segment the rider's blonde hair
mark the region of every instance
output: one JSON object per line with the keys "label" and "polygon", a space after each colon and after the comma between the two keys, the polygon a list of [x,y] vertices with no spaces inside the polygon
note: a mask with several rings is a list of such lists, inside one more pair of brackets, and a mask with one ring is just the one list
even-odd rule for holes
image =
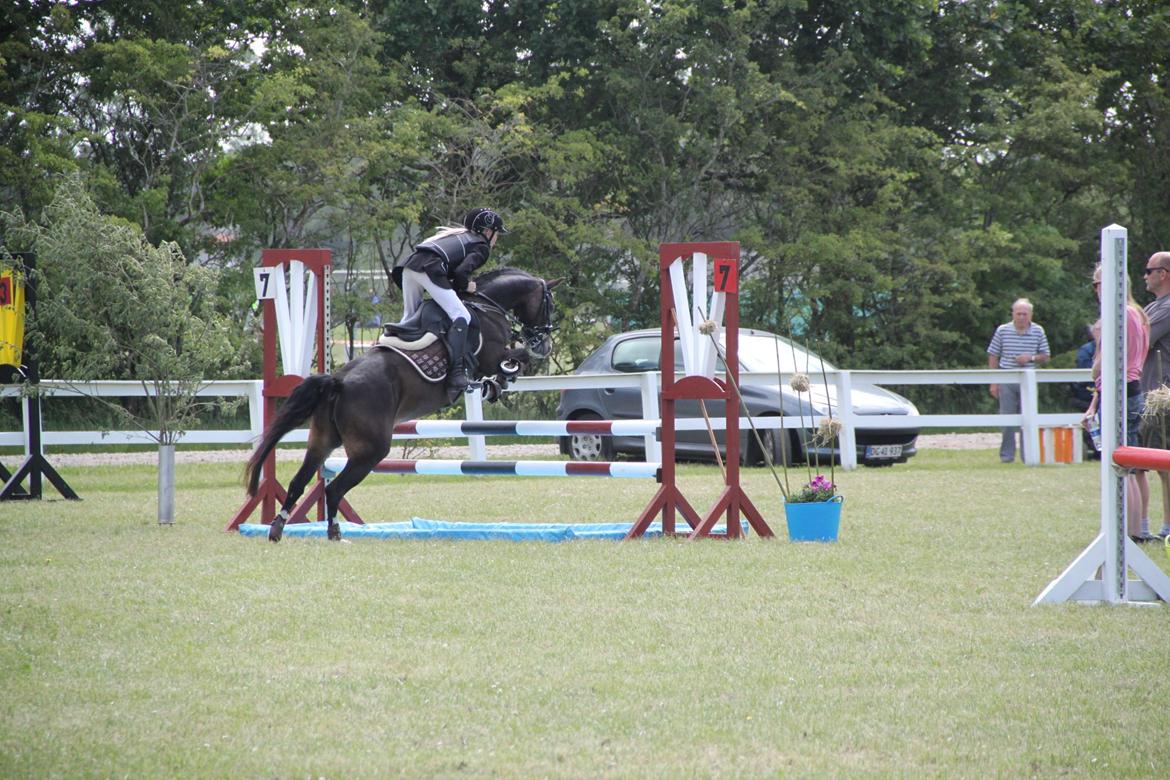
{"label": "rider's blonde hair", "polygon": [[[1149,317],[1145,310],[1138,304],[1134,297],[1132,289],[1132,283],[1129,275],[1127,272],[1124,276],[1127,301],[1127,306],[1135,310],[1144,326],[1148,332],[1149,326]],[[1097,283],[1101,282],[1103,274],[1103,267],[1101,263],[1097,263],[1093,276],[1093,281]]]}
{"label": "rider's blonde hair", "polygon": [[430,240],[434,240],[457,234],[471,232],[464,227],[449,225],[438,228],[434,234],[427,239]]}

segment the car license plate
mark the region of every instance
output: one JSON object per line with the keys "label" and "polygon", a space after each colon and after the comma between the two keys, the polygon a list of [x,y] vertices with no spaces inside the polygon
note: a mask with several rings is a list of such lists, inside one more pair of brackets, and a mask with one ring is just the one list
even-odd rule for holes
{"label": "car license plate", "polygon": [[865,447],[865,455],[867,459],[888,459],[897,458],[902,455],[902,445],[874,445]]}

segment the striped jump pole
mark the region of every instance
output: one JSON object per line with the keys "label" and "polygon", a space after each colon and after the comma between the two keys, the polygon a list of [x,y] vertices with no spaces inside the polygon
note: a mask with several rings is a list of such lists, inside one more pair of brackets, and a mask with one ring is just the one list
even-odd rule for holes
{"label": "striped jump pole", "polygon": [[565,436],[579,434],[591,434],[621,436],[636,436],[653,435],[661,425],[661,420],[622,420],[616,421],[596,420],[544,421],[470,421],[448,420],[416,420],[399,423],[394,428],[394,435],[416,435],[422,437],[500,436]]}
{"label": "striped jump pole", "polygon": [[[660,479],[661,462],[594,462],[572,461],[515,461],[499,460],[485,461],[428,459],[420,460],[398,460],[388,459],[382,461],[373,468],[374,473],[395,474],[473,476],[562,477],[599,477]],[[328,458],[321,469],[325,480],[331,480],[346,466],[347,458]]]}

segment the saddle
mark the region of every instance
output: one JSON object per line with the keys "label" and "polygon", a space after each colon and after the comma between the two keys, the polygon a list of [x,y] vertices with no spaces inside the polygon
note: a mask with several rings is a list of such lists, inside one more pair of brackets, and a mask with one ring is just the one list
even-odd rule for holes
{"label": "saddle", "polygon": [[[449,352],[445,336],[451,322],[444,311],[435,301],[427,299],[411,318],[404,322],[384,325],[382,333],[374,347],[393,350],[408,360],[423,379],[432,383],[445,382],[449,366]],[[478,363],[477,356],[482,347],[482,338],[474,312],[468,307],[472,317],[468,329],[467,347],[464,354],[470,376],[478,376]]]}

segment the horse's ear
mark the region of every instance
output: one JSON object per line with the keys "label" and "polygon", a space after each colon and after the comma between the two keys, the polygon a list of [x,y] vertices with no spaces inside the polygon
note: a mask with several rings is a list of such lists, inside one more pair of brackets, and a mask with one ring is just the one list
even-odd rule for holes
{"label": "horse's ear", "polygon": [[564,277],[545,281],[547,289],[552,290],[566,280],[563,278]]}

